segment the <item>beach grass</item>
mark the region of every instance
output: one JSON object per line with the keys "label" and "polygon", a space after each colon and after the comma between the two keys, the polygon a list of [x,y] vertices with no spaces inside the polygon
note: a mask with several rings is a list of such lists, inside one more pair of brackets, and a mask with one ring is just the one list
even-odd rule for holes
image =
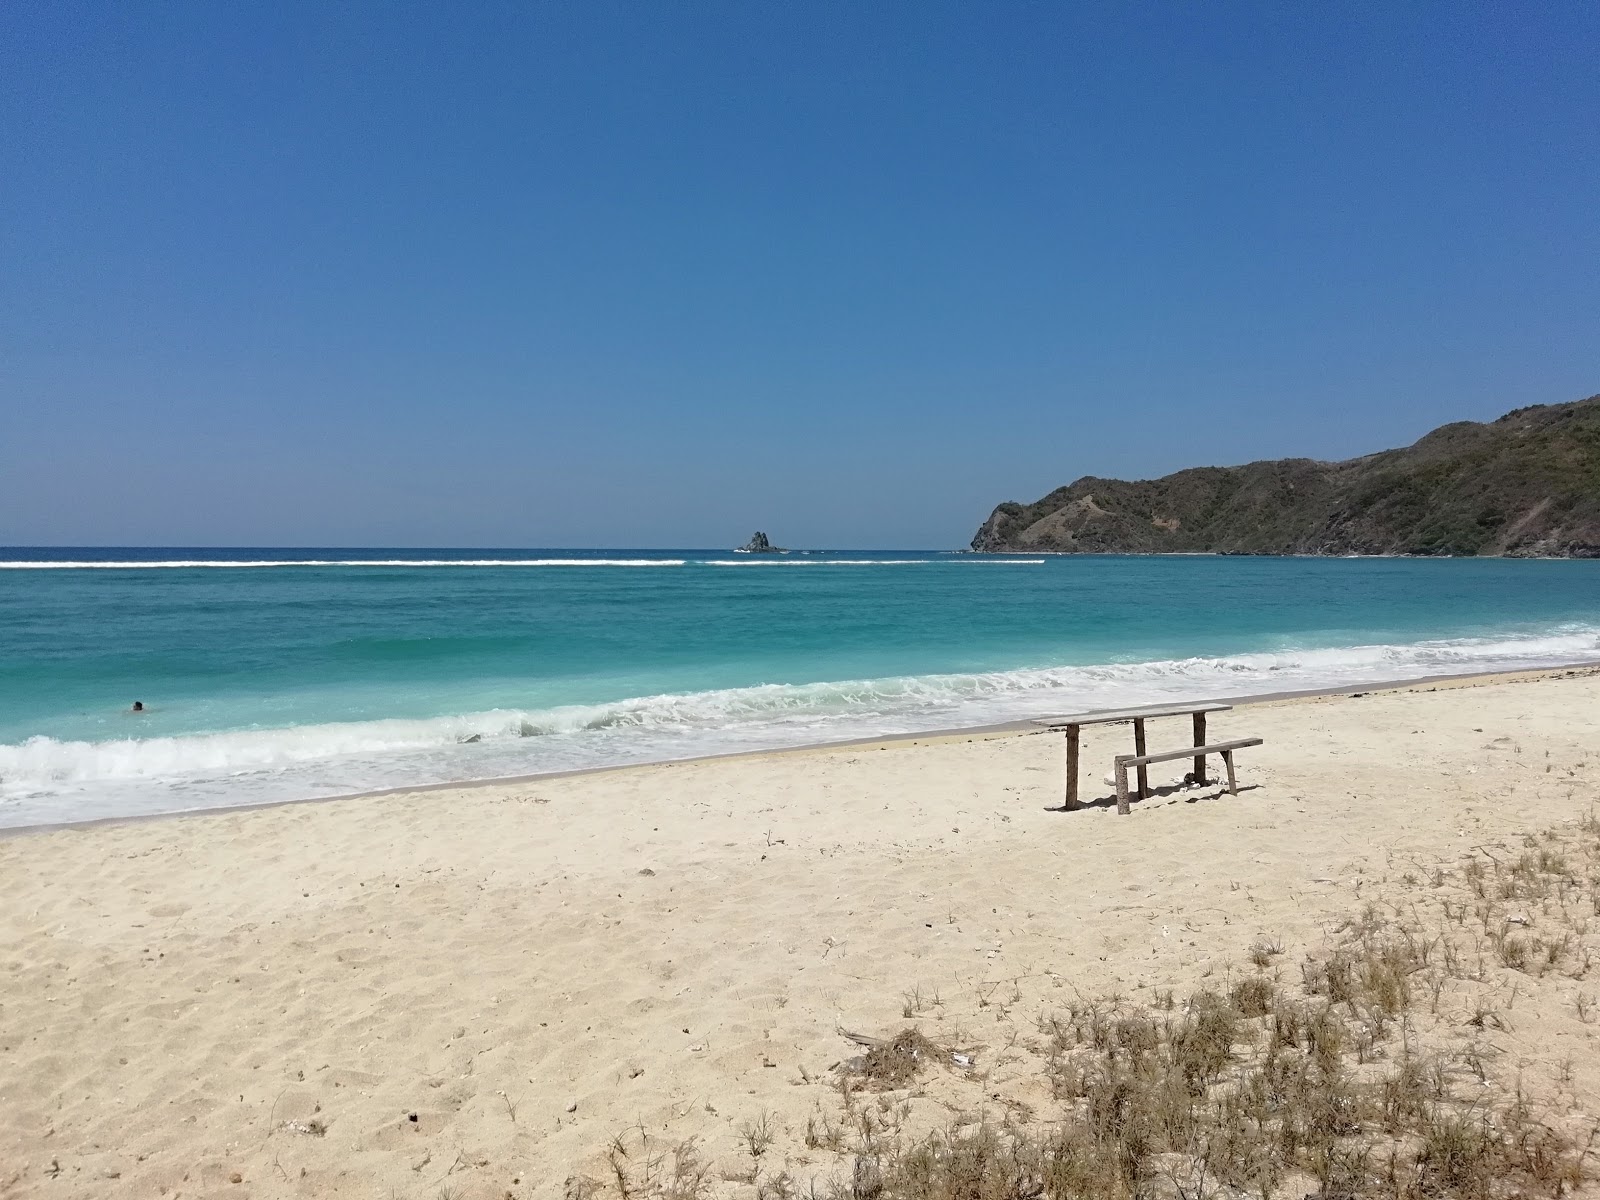
{"label": "beach grass", "polygon": [[[1530,837],[1514,859],[1477,848],[1451,867],[1401,877],[1399,892],[1344,915],[1330,939],[1289,967],[1281,941],[1263,936],[1240,962],[1185,998],[1081,997],[1042,1015],[1017,1057],[1049,1087],[1050,1106],[996,1105],[989,1074],[956,1066],[952,1048],[911,1025],[836,1067],[835,1103],[807,1118],[801,1154],[780,1158],[776,1117],[765,1112],[741,1128],[749,1159],[735,1176],[761,1200],[1113,1200],[1307,1196],[1411,1200],[1577,1195],[1596,1179],[1600,1118],[1571,1104],[1571,1063],[1544,1080],[1524,1080],[1524,1065],[1507,1061],[1494,1035],[1541,1001],[1567,994],[1578,1021],[1597,1021],[1595,995],[1584,989],[1600,945],[1600,820],[1592,815]],[[612,1186],[619,1197],[673,1200],[713,1195],[717,1174],[692,1147],[633,1149],[624,1136],[614,1146]],[[608,1195],[604,1182],[578,1177],[571,1195]],[[929,1122],[930,1076],[941,1076],[940,1118]],[[911,989],[904,1016],[922,1010],[918,987]]]}

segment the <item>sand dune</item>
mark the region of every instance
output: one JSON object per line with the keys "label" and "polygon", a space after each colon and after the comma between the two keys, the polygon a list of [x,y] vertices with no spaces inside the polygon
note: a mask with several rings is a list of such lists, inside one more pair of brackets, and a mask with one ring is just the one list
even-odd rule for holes
{"label": "sand dune", "polygon": [[[722,1193],[742,1196],[740,1127],[770,1112],[777,1137],[767,1157],[803,1179],[838,1165],[803,1144],[804,1121],[836,1102],[830,1067],[858,1051],[838,1031],[891,1032],[913,1019],[945,1039],[979,1046],[986,1091],[1002,1104],[1048,1106],[1038,1078],[1006,1050],[1073,994],[1153,995],[1231,969],[1263,935],[1280,939],[1289,958],[1326,937],[1331,922],[1410,875],[1589,812],[1600,793],[1600,677],[1585,671],[1243,707],[1211,719],[1214,737],[1264,736],[1266,746],[1240,756],[1242,795],[1192,789],[1151,799],[1124,819],[1105,809],[1060,813],[1061,741],[1051,734],[957,737],[641,768],[533,783],[425,792],[21,834],[0,839],[0,1196],[564,1196],[569,1178],[606,1175],[605,1148],[629,1126],[667,1143],[697,1137]],[[1600,1114],[1600,1054],[1592,1025],[1535,1007],[1501,1033],[1507,1065],[1536,1082],[1564,1071],[1573,1106]],[[1084,795],[1109,795],[1104,778],[1126,731],[1086,731]],[[1184,724],[1152,725],[1152,745],[1183,744]],[[1156,783],[1171,783],[1186,763],[1152,768]]]}

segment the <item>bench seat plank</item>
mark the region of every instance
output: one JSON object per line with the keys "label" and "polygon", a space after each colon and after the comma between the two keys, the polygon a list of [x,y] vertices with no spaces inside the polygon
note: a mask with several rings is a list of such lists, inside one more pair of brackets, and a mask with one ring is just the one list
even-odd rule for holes
{"label": "bench seat plank", "polygon": [[1114,756],[1116,761],[1128,766],[1135,766],[1186,757],[1221,753],[1264,744],[1264,740],[1260,738],[1249,738],[1203,746],[1197,746],[1150,754]]}

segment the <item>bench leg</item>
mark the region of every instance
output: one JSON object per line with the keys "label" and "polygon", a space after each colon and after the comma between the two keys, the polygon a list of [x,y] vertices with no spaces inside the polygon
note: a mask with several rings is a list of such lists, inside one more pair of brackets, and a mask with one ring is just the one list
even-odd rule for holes
{"label": "bench leg", "polygon": [[1124,757],[1118,756],[1114,762],[1117,798],[1117,809],[1119,814],[1126,816],[1129,812],[1129,789],[1127,773],[1127,765]]}
{"label": "bench leg", "polygon": [[[1193,715],[1193,731],[1194,739],[1193,744],[1198,747],[1206,745],[1206,713],[1196,711]],[[1208,782],[1206,778],[1206,755],[1197,755],[1194,759],[1194,782],[1196,786],[1204,785]]]}
{"label": "bench leg", "polygon": [[[1135,719],[1133,723],[1134,727],[1135,754],[1142,757],[1146,752],[1145,724],[1142,719]],[[1137,768],[1138,794],[1140,799],[1145,801],[1149,796],[1148,772],[1146,765],[1140,764]]]}
{"label": "bench leg", "polygon": [[1082,807],[1079,801],[1079,746],[1080,730],[1078,726],[1067,726],[1065,733],[1065,767],[1066,771],[1064,805],[1064,811],[1073,811]]}
{"label": "bench leg", "polygon": [[1232,751],[1225,750],[1220,753],[1225,763],[1229,789],[1230,794],[1237,795],[1237,785]]}

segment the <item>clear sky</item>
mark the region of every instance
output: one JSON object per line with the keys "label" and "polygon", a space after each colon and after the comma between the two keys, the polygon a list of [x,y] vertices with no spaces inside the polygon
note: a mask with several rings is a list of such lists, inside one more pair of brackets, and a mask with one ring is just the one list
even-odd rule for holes
{"label": "clear sky", "polygon": [[1082,474],[1150,477],[1184,466],[1296,454],[1335,459],[1410,441],[1437,424],[1600,391],[1600,4],[880,3],[82,3],[11,0],[0,7],[0,544],[728,546],[760,527],[786,546],[956,547],[1001,499],[1029,500]]}

